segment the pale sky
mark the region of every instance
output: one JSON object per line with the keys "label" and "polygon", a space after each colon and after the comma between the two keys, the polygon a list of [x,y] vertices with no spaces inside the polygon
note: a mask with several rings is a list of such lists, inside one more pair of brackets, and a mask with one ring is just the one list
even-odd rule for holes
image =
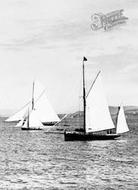
{"label": "pale sky", "polygon": [[[47,92],[47,96],[57,113],[71,112],[79,109],[79,96],[81,96],[81,67],[83,55],[88,59],[86,64],[87,84],[90,84],[96,75],[99,69],[102,70],[103,80],[103,84],[105,88],[107,98],[109,105],[119,105],[122,101],[124,105],[134,105],[138,106],[138,21],[138,0],[98,0],[94,1],[90,0],[18,0],[5,0],[0,2],[0,109],[11,110],[18,110],[31,99],[32,81],[35,79],[39,80],[46,88]],[[98,12],[106,13],[120,9],[124,9],[124,15],[129,18],[126,24],[119,25],[106,32],[104,30],[94,31],[91,30],[91,15]]]}

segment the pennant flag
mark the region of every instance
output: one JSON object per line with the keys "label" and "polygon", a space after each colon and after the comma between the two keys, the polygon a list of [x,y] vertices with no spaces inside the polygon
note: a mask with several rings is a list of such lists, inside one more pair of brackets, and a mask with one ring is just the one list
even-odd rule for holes
{"label": "pennant flag", "polygon": [[87,61],[87,58],[85,57],[83,57],[83,61]]}

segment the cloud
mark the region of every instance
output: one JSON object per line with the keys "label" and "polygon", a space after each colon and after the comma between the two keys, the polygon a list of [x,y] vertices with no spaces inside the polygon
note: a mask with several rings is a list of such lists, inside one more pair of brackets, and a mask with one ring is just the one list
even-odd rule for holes
{"label": "cloud", "polygon": [[[83,6],[89,10],[91,9],[86,6],[87,3],[74,4],[73,1],[69,3],[60,0],[57,6],[54,6],[55,1],[45,1],[41,0],[39,4],[36,0],[27,2],[29,1],[22,0],[19,4],[16,0],[11,6],[11,4],[7,6],[7,13],[6,16],[4,12],[0,13],[1,17],[5,16],[5,20],[1,24],[2,31],[0,37],[0,44],[2,48],[18,49],[30,47],[35,48],[58,48],[56,47],[70,48],[74,51],[82,51],[87,53],[94,57],[99,56],[115,54],[120,53],[122,47],[131,46],[136,49],[138,48],[138,44],[134,42],[138,35],[138,21],[134,26],[132,22],[137,18],[136,9],[133,14],[132,9],[125,10],[125,15],[131,17],[126,25],[118,26],[117,28],[113,28],[111,31],[105,32],[102,30],[97,32],[93,32],[90,27],[91,20],[87,19],[91,16],[89,15],[83,15],[86,11]],[[78,14],[75,18],[76,12],[77,7],[78,9]],[[24,3],[26,6],[25,8],[20,5]],[[94,6],[97,6],[97,3],[94,3]]]}
{"label": "cloud", "polygon": [[[84,0],[77,1],[71,0],[69,1],[59,0],[57,4],[57,0],[23,0],[19,1],[15,0],[14,1],[6,0],[0,3],[0,47],[1,69],[0,81],[3,81],[3,86],[1,90],[2,99],[7,100],[10,98],[10,102],[9,107],[15,107],[14,103],[16,98],[18,103],[16,106],[21,105],[23,101],[29,97],[26,93],[34,76],[38,77],[47,88],[48,94],[54,103],[55,107],[59,110],[62,110],[68,107],[67,102],[71,100],[72,104],[69,109],[71,109],[72,105],[76,105],[77,98],[79,90],[79,79],[81,72],[82,57],[85,56],[88,58],[88,82],[92,80],[99,69],[103,70],[105,80],[105,84],[107,84],[108,91],[112,91],[111,100],[112,104],[112,99],[117,101],[121,95],[121,88],[127,93],[129,90],[126,85],[127,83],[132,84],[132,88],[135,92],[136,84],[134,86],[134,76],[136,76],[137,68],[137,60],[138,44],[135,39],[138,39],[138,26],[137,1],[129,1],[123,0],[119,2],[112,0],[108,0],[104,2],[101,0],[93,1],[89,0],[83,1]],[[119,8],[124,8],[124,15],[130,17],[126,24],[117,26],[106,32],[103,29],[95,32],[91,30],[91,14],[98,12],[106,13]],[[5,107],[5,102],[1,106]],[[120,83],[119,91],[117,88]],[[8,100],[6,105],[8,108]],[[136,103],[137,96],[135,100]]]}

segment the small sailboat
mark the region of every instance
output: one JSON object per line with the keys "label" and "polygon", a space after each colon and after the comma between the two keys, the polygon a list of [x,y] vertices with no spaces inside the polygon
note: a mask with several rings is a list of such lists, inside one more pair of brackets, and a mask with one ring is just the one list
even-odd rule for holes
{"label": "small sailboat", "polygon": [[123,106],[118,106],[117,114],[116,119],[116,128],[112,130],[112,129],[107,130],[107,133],[110,134],[117,134],[121,136],[121,134],[128,132],[129,130],[125,115]]}
{"label": "small sailboat", "polygon": [[124,110],[122,105],[120,108],[119,106],[119,110],[117,119],[116,134],[122,134],[128,132],[129,130],[126,120]]}
{"label": "small sailboat", "polygon": [[23,130],[41,130],[43,126],[43,125],[38,118],[37,113],[35,110],[35,98],[36,100],[34,93],[34,89],[35,83],[33,82],[32,97],[32,102],[31,100],[32,106],[31,111],[29,107],[28,109],[28,113],[26,117],[24,118],[21,128]]}
{"label": "small sailboat", "polygon": [[46,94],[45,89],[38,81],[34,81],[36,82],[33,82],[32,96],[31,101],[30,101],[21,109],[13,115],[6,120],[8,122],[14,122],[14,121],[18,122],[16,126],[17,127],[22,127],[24,124],[24,122],[28,115],[28,111],[29,109],[29,114],[31,118],[32,113],[33,115],[35,110],[35,115],[37,115],[36,119],[37,118],[39,118],[39,121],[44,125],[53,125],[61,120],[59,118],[58,116],[51,105],[47,98]]}
{"label": "small sailboat", "polygon": [[84,62],[88,60],[84,57],[82,66],[83,68],[83,112],[84,118],[83,127],[83,131],[79,132],[80,131],[65,131],[64,133],[64,137],[65,141],[84,140],[109,140],[114,139],[120,136],[119,134],[113,134],[101,133],[101,131],[108,131],[106,130],[115,128],[111,117],[106,99],[104,93],[102,85],[100,71],[97,75],[89,90],[87,95],[86,96],[85,87],[85,67]]}

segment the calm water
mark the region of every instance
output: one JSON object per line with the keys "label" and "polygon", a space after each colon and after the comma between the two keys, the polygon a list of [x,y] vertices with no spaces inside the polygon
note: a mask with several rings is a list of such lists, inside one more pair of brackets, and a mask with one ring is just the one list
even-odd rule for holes
{"label": "calm water", "polygon": [[56,190],[60,189],[67,190],[74,189],[114,190],[134,190],[138,189],[138,173],[136,168],[138,163],[137,142],[138,127],[131,127],[130,133],[126,136],[121,137],[119,140],[109,141],[74,142],[64,142],[63,134],[47,134],[42,131],[36,132],[21,131],[21,130],[13,127],[13,123],[10,127],[7,124],[1,123],[0,130],[0,189],[25,189],[23,190],[31,189],[35,190],[44,189],[54,189]]}

